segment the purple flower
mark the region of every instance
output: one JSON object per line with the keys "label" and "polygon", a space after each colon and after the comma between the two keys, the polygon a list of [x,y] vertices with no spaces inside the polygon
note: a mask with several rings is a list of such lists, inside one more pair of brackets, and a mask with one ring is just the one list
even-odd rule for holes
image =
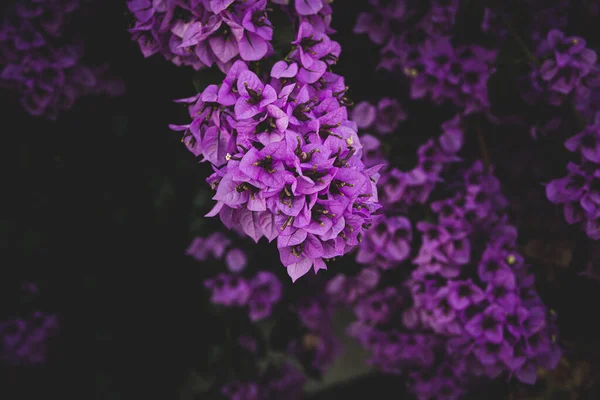
{"label": "purple flower", "polygon": [[352,118],[360,129],[368,129],[372,125],[376,118],[377,112],[377,108],[369,103],[364,101],[355,105],[355,106],[352,112]]}
{"label": "purple flower", "polygon": [[600,137],[600,112],[597,112],[594,118],[594,122],[586,127],[584,131],[570,138],[565,142],[565,146],[570,151],[580,151],[584,158],[589,161],[596,164],[600,164],[600,144],[598,140]]}
{"label": "purple flower", "polygon": [[[304,82],[301,73],[297,75],[292,66],[302,63],[300,50],[294,50],[292,57],[296,62],[283,62],[273,67],[271,83],[265,83],[241,62],[235,62],[221,85],[211,85],[196,97],[182,100],[190,104],[190,114],[194,119],[190,125],[172,126],[175,130],[184,130],[191,151],[219,168],[208,180],[216,191],[213,199],[218,202],[208,216],[219,215],[226,226],[243,232],[257,241],[264,235],[271,241],[276,238],[281,260],[294,281],[312,269],[326,269],[325,261],[345,254],[362,241],[373,212],[378,209],[376,184],[380,165],[367,170],[360,159],[362,147],[356,131],[356,124],[348,120],[343,94],[346,89],[343,81],[331,73],[316,87]],[[389,252],[405,251],[402,242],[395,241]],[[320,44],[310,42],[311,48]]]}
{"label": "purple flower", "polygon": [[597,74],[595,66],[597,55],[594,51],[585,47],[586,43],[584,39],[576,37],[565,37],[564,33],[557,29],[551,29],[545,39],[540,42],[535,52],[544,60],[541,66],[533,70],[531,76],[532,86],[529,93],[524,93],[525,100],[534,102],[544,96],[548,99],[544,100],[553,105],[561,105],[565,100],[571,93],[584,94],[589,91],[585,82]]}
{"label": "purple flower", "polygon": [[465,281],[453,281],[450,285],[448,296],[448,302],[455,310],[460,311],[465,309],[471,305],[481,302],[484,298],[484,293],[477,285],[473,284],[471,280]]}
{"label": "purple flower", "polygon": [[245,269],[247,263],[247,259],[245,253],[240,249],[232,249],[227,252],[225,258],[226,264],[231,272],[239,272]]}
{"label": "purple flower", "polygon": [[503,339],[503,325],[505,318],[505,314],[501,307],[495,305],[491,305],[486,308],[484,312],[473,317],[465,326],[465,330],[472,336],[477,338],[481,337],[490,342],[495,343],[501,343]]}
{"label": "purple flower", "polygon": [[282,291],[281,284],[277,278],[272,273],[264,271],[260,271],[250,282],[251,293],[248,304],[250,311],[250,320],[255,321],[268,317],[271,313],[273,305],[277,303],[281,299]]}
{"label": "purple flower", "polygon": [[395,130],[400,122],[406,120],[407,116],[400,104],[397,100],[388,98],[382,98],[377,105],[377,115],[375,121],[375,125],[376,131],[382,134],[389,134]]}
{"label": "purple flower", "polygon": [[326,290],[327,294],[332,297],[334,301],[342,303],[351,304],[377,286],[380,276],[379,272],[377,270],[369,268],[365,268],[357,275],[351,278],[344,275],[338,274],[328,282]]}
{"label": "purple flower", "polygon": [[262,84],[261,80],[252,71],[244,70],[239,75],[237,82],[237,89],[240,95],[235,104],[235,114],[238,119],[244,119],[252,117],[264,110],[266,106],[277,100],[277,94],[275,90],[272,86]]}
{"label": "purple flower", "polygon": [[322,9],[324,5],[323,0],[294,0],[296,12],[300,15],[303,16],[313,15],[318,13]]}
{"label": "purple flower", "polygon": [[159,52],[167,59],[177,65],[188,65],[197,70],[216,64],[223,72],[227,72],[238,58],[248,61],[258,61],[272,52],[271,42],[273,30],[267,14],[266,0],[246,2],[237,2],[230,0],[193,1],[187,0],[180,2],[156,2],[134,0],[127,4],[137,20],[130,31],[146,57]]}
{"label": "purple flower", "polygon": [[217,277],[207,280],[204,284],[211,292],[211,302],[227,306],[242,306],[246,305],[250,296],[251,292],[250,286],[246,280],[236,275],[219,274]]}
{"label": "purple flower", "polygon": [[359,14],[354,29],[354,33],[360,34],[365,32],[374,43],[380,45],[384,43],[389,34],[389,21],[379,13],[366,13],[364,12]]}

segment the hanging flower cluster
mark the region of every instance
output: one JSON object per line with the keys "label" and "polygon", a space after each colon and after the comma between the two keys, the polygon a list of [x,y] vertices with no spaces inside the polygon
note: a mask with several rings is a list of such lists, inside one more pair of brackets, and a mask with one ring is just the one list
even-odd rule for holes
{"label": "hanging flower cluster", "polygon": [[267,0],[248,0],[243,2],[232,0],[165,0],[161,1],[143,0],[129,0],[127,4],[136,21],[130,31],[134,39],[138,42],[143,55],[147,57],[158,53],[176,65],[192,66],[196,70],[217,65],[223,72],[227,72],[236,60],[255,61],[273,53],[271,42],[273,35],[273,27],[267,16]]}
{"label": "hanging flower cluster", "polygon": [[270,70],[270,78],[257,76],[241,59],[235,62],[220,85],[211,85],[194,97],[182,100],[189,105],[192,124],[172,128],[185,131],[184,140],[191,152],[218,168],[208,181],[216,192],[213,198],[217,203],[208,216],[218,215],[228,228],[238,227],[257,242],[263,235],[270,241],[276,239],[282,262],[294,281],[313,268],[315,272],[326,267],[325,260],[344,255],[361,241],[371,222],[371,214],[378,209],[376,186],[379,166],[366,169],[360,158],[362,146],[358,137],[356,124],[348,119],[346,90],[343,78],[327,70],[338,60],[341,47],[311,23],[304,21],[299,26],[292,50],[285,60],[277,61]]}
{"label": "hanging flower cluster", "polygon": [[[327,303],[353,308],[356,319],[347,332],[372,354],[369,362],[384,372],[406,376],[409,388],[419,399],[463,397],[477,381],[512,376],[527,385],[535,382],[541,369],[553,369],[561,358],[554,313],[545,306],[535,288],[515,227],[509,223],[508,202],[493,171],[508,169],[506,159],[490,157],[486,141],[497,144],[503,137],[492,133],[513,130],[532,141],[561,140],[576,119],[583,132],[566,140],[566,147],[583,161],[569,164],[569,175],[546,185],[547,196],[554,203],[563,204],[568,223],[581,223],[589,237],[597,240],[596,174],[598,121],[590,122],[598,110],[596,55],[581,37],[567,35],[569,6],[562,1],[527,1],[523,13],[532,24],[520,27],[513,8],[502,4],[467,5],[459,0],[422,2],[368,0],[371,10],[359,15],[354,31],[365,34],[380,47],[380,74],[397,78],[401,90],[372,103],[362,101],[351,109],[344,78],[331,72],[341,53],[341,45],[329,38],[332,8],[322,0],[272,0],[291,20],[295,35],[290,52],[280,50],[276,28],[260,58],[246,58],[238,46],[227,63],[216,63],[226,75],[222,81],[181,102],[187,105],[192,123],[171,128],[182,132],[185,145],[201,161],[209,162],[215,172],[208,178],[216,204],[208,216],[218,216],[227,227],[259,241],[262,236],[277,242],[280,258],[293,282],[312,269],[326,269],[326,262],[355,250],[357,264],[329,280],[324,291],[316,285],[312,307],[301,309],[291,293],[291,313],[301,321],[283,347],[309,371],[323,372],[335,354]],[[253,277],[240,279],[235,273],[219,275],[205,282],[215,303],[244,307],[251,302]],[[414,165],[406,170],[394,155],[407,127],[432,125],[414,124],[413,106],[425,115],[436,108],[435,128],[422,130]],[[197,9],[227,20],[254,6],[271,13],[265,2],[230,2],[218,11],[210,9],[217,2],[202,2]],[[212,37],[172,32],[191,58],[205,53]],[[537,164],[522,167],[523,175],[534,174],[538,182],[550,181]],[[462,20],[475,18],[477,34],[464,30]],[[258,396],[260,384],[250,385],[240,398]],[[515,102],[499,110],[497,98],[505,95]],[[319,315],[318,324],[305,320],[306,315]],[[512,59],[511,52],[521,52],[522,59]]]}

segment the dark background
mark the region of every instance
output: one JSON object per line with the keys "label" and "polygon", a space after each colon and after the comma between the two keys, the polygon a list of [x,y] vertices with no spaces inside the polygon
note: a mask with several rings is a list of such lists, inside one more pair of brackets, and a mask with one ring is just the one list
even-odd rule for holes
{"label": "dark background", "polygon": [[[157,55],[145,60],[126,30],[130,22],[122,0],[98,7],[77,28],[86,45],[86,58],[90,63],[107,61],[126,84],[126,95],[116,99],[85,97],[55,122],[32,118],[21,108],[14,93],[0,92],[2,111],[1,145],[3,166],[0,217],[1,252],[0,316],[7,319],[29,309],[19,303],[17,288],[21,281],[40,282],[42,295],[34,307],[59,312],[62,318],[62,334],[53,342],[47,365],[33,368],[3,368],[0,372],[0,398],[13,400],[34,398],[123,399],[176,399],[189,367],[201,365],[207,348],[219,340],[218,330],[204,312],[199,265],[183,254],[191,238],[190,227],[194,199],[209,171],[205,165],[199,166],[179,141],[180,137],[168,129],[168,123],[186,123],[186,109],[171,100],[194,94],[194,70],[176,67]],[[334,24],[344,51],[336,70],[351,84],[350,98],[368,100],[407,91],[384,73],[376,73],[377,49],[364,37],[350,33],[358,11],[365,2],[335,1]],[[562,317],[561,329],[573,340],[588,343],[599,334],[594,325],[595,315],[577,316],[598,298],[596,283],[566,276],[548,299]],[[414,162],[416,144],[439,131],[439,123],[453,115],[443,108],[412,103],[407,106],[411,121],[402,135],[402,159],[408,166]],[[399,379],[374,376],[323,394],[319,399],[346,398],[349,394],[380,399],[402,397]],[[482,389],[504,398],[505,383]],[[519,188],[504,181],[505,187],[518,192]]]}

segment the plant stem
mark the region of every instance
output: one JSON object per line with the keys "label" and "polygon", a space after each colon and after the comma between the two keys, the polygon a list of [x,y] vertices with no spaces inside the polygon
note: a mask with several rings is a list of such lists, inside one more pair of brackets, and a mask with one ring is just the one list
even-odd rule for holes
{"label": "plant stem", "polygon": [[513,38],[521,48],[526,55],[529,60],[535,64],[539,66],[539,62],[535,56],[528,47],[527,45],[515,30],[511,23],[507,18],[503,16],[502,19],[506,27]]}
{"label": "plant stem", "polygon": [[491,160],[490,158],[488,149],[482,133],[479,124],[477,124],[475,129],[477,134],[480,150],[484,163],[485,168],[489,172],[491,169]]}

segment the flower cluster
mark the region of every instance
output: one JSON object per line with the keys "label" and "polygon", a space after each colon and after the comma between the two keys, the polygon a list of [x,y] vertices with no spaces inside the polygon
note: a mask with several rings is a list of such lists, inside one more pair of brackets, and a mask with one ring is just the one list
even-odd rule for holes
{"label": "flower cluster", "polygon": [[396,216],[388,217],[384,215],[379,215],[374,221],[372,229],[361,244],[355,260],[359,263],[369,265],[376,265],[381,268],[385,269],[389,269],[408,259],[411,250],[412,232],[412,225],[408,218],[401,216]]}
{"label": "flower cluster", "polygon": [[[410,170],[404,171],[391,166],[383,170],[379,182],[381,189],[380,200],[385,206],[387,211],[394,209],[403,209],[416,204],[425,204],[429,198],[436,185],[442,180],[441,175],[450,165],[460,160],[457,155],[463,144],[463,133],[461,116],[457,114],[454,118],[441,124],[442,134],[436,138],[428,140],[417,149],[418,164]],[[363,139],[364,143],[365,163],[369,165],[374,162],[381,163],[380,155],[373,151],[380,147],[379,140],[369,135]]]}
{"label": "flower cluster", "polygon": [[[466,114],[488,109],[490,105],[488,98],[487,85],[489,77],[494,73],[494,64],[498,52],[475,45],[463,46],[454,46],[449,38],[445,37],[431,39],[402,57],[399,63],[404,72],[411,80],[411,97],[417,99],[428,97],[436,104],[448,101],[462,108]],[[400,45],[395,53],[401,53],[405,46]],[[415,55],[413,51],[419,52]]]}
{"label": "flower cluster", "polygon": [[211,293],[210,299],[211,303],[231,307],[247,307],[249,317],[251,321],[257,321],[269,317],[273,308],[280,300],[282,296],[282,286],[279,280],[273,273],[266,271],[261,271],[250,278],[243,276],[242,272],[246,269],[248,262],[245,252],[237,247],[232,247],[232,241],[222,233],[218,232],[210,235],[205,238],[196,237],[188,247],[185,253],[199,262],[224,261],[230,273],[221,273],[211,278],[205,280],[204,285]]}
{"label": "flower cluster", "polygon": [[532,69],[530,80],[532,84],[533,93],[528,93],[525,98],[534,102],[543,99],[550,104],[558,106],[564,103],[567,99],[575,97],[580,99],[589,97],[592,89],[599,86],[600,71],[596,65],[597,57],[596,52],[586,47],[586,40],[580,37],[568,37],[560,30],[554,29],[549,31],[545,40],[540,41],[535,53],[540,62],[540,66]]}
{"label": "flower cluster", "polygon": [[416,396],[420,400],[438,399],[451,400],[458,400],[464,397],[467,393],[469,382],[464,374],[466,366],[464,360],[451,360],[447,359],[442,361],[439,365],[423,370],[416,370],[409,373],[409,380],[408,387]]}
{"label": "flower cluster", "polygon": [[[533,285],[533,277],[528,271],[523,258],[516,250],[517,229],[508,224],[503,213],[506,201],[500,193],[497,179],[485,173],[480,163],[476,163],[465,174],[464,181],[452,198],[432,203],[432,209],[437,215],[437,223],[419,223],[418,228],[423,234],[423,242],[415,262],[418,266],[409,281],[414,303],[412,309],[422,326],[450,339],[446,347],[449,355],[470,361],[469,372],[475,374],[481,371],[485,376],[493,378],[504,372],[515,374],[522,382],[531,383],[535,381],[537,367],[554,368],[560,357],[561,351],[555,343],[555,327]],[[478,242],[477,238],[486,238],[485,243]],[[481,247],[480,257],[474,258]]]}
{"label": "flower cluster", "polygon": [[56,334],[58,330],[58,319],[56,315],[42,312],[34,312],[30,317],[22,318],[18,318],[13,320],[0,322],[0,360],[6,364],[15,365],[29,365],[42,363],[46,360],[48,340]]}
{"label": "flower cluster", "polygon": [[352,112],[352,118],[360,129],[369,130],[374,129],[378,134],[385,135],[394,132],[402,121],[406,120],[407,116],[401,105],[396,99],[388,98],[381,98],[376,106],[364,101],[356,104]]}
{"label": "flower cluster", "polygon": [[[413,237],[411,221],[405,216],[411,206],[427,203],[430,195],[438,183],[442,180],[441,176],[448,166],[460,160],[456,154],[462,148],[463,138],[460,114],[442,124],[443,133],[437,138],[427,141],[417,149],[418,163],[413,169],[406,171],[390,166],[381,150],[381,142],[377,137],[367,134],[362,137],[364,162],[368,166],[384,163],[388,166],[380,171],[379,185],[380,189],[380,200],[384,207],[382,213],[373,219],[373,227],[360,245],[356,260],[361,264],[374,265],[384,269],[392,269],[409,258]],[[376,133],[383,135],[394,130],[398,122],[405,117],[398,103],[381,100],[378,105],[384,104],[384,110],[391,106],[395,111],[396,120],[390,124],[388,118],[380,117],[381,112],[375,112],[375,107],[366,103],[358,104],[354,111],[355,119],[368,128],[374,128]],[[372,126],[374,119],[381,121],[384,133],[376,126]]]}
{"label": "flower cluster", "polygon": [[567,140],[565,145],[569,151],[578,153],[581,163],[570,162],[567,167],[568,171],[568,176],[551,181],[546,187],[546,193],[549,200],[556,204],[562,204],[566,221],[570,224],[581,224],[588,236],[592,239],[596,240],[600,239],[600,171],[597,167],[600,162],[600,112],[597,112],[593,122],[585,127],[583,131]]}
{"label": "flower cluster", "polygon": [[380,274],[378,270],[374,268],[363,268],[356,276],[350,277],[342,274],[338,274],[328,281],[326,289],[326,293],[335,304],[352,305],[355,301],[368,293],[378,285],[380,278]]}
{"label": "flower cluster", "polygon": [[247,262],[246,254],[240,249],[236,247],[231,247],[231,240],[221,232],[217,232],[209,235],[205,238],[201,237],[195,237],[186,250],[186,254],[190,256],[200,263],[211,259],[220,260],[224,259],[228,268],[232,272],[240,272],[245,269]]}
{"label": "flower cluster", "polygon": [[556,344],[555,326],[534,288],[532,275],[528,273],[523,257],[516,250],[516,229],[507,223],[504,209],[507,203],[499,190],[499,180],[484,171],[483,163],[478,162],[458,176],[464,177],[457,182],[450,182],[451,197],[431,202],[431,208],[436,221],[418,222],[416,226],[421,238],[421,245],[414,261],[416,266],[403,289],[387,286],[379,288],[370,285],[353,305],[357,320],[350,328],[350,332],[372,355],[371,362],[382,370],[391,373],[409,372],[411,389],[420,398],[460,398],[470,381],[479,377],[495,378],[503,373],[514,375],[525,383],[535,382],[537,367],[554,368],[562,353]]}
{"label": "flower cluster", "polygon": [[206,280],[204,284],[211,292],[211,303],[229,306],[248,307],[249,318],[253,321],[257,321],[265,318],[271,315],[273,307],[281,299],[282,293],[282,289],[281,284],[275,275],[267,271],[260,271],[252,279],[247,279],[239,275],[222,273],[213,278]]}
{"label": "flower cluster", "polygon": [[[426,11],[416,2],[409,2],[402,0],[383,1],[379,0],[368,0],[372,8],[371,12],[360,13],[354,29],[355,33],[366,33],[375,44],[386,46],[405,35],[409,29],[422,30],[426,35],[433,36],[446,33],[454,26],[459,3],[459,0],[433,0]],[[397,25],[405,29],[396,29]],[[398,35],[399,31],[403,32]]]}
{"label": "flower cluster", "polygon": [[371,356],[369,362],[385,372],[396,374],[401,373],[403,368],[408,367],[414,368],[431,366],[435,359],[435,350],[438,345],[438,338],[429,333],[419,333],[407,331],[404,326],[412,327],[415,325],[411,321],[411,314],[402,310],[409,305],[407,295],[398,288],[391,286],[384,286],[368,292],[354,303],[354,312],[357,320],[348,327],[348,334],[356,338],[363,347],[368,350]]}
{"label": "flower cluster", "polygon": [[107,66],[89,66],[82,63],[83,45],[74,43],[59,44],[65,27],[72,14],[79,8],[80,0],[65,1],[47,0],[18,1],[14,7],[9,9],[0,26],[0,86],[15,90],[21,97],[21,102],[26,111],[32,115],[55,119],[59,112],[70,109],[76,100],[83,96],[95,94],[120,95],[123,91],[123,83],[109,76]]}
{"label": "flower cluster", "polygon": [[193,123],[173,129],[185,130],[184,139],[190,150],[219,169],[207,180],[217,192],[213,198],[217,203],[208,216],[218,215],[228,228],[237,226],[257,242],[264,235],[270,242],[276,238],[281,260],[294,281],[313,267],[315,271],[327,268],[324,260],[342,256],[359,243],[370,225],[371,213],[378,209],[376,185],[379,167],[366,169],[360,158],[361,145],[355,123],[349,120],[345,106],[348,102],[343,78],[326,70],[339,59],[340,45],[308,22],[301,22],[289,56],[272,67],[269,80],[259,77],[241,60],[234,63],[221,84],[208,86],[201,94],[182,101],[188,103]]}
{"label": "flower cluster", "polygon": [[[370,0],[374,8],[373,13],[361,13],[353,30],[357,33],[366,33],[375,44],[382,45],[381,52],[382,57],[379,67],[391,71],[402,71],[411,81],[411,98],[415,99],[430,98],[436,105],[448,101],[461,108],[465,114],[486,110],[490,107],[487,90],[487,81],[494,72],[494,64],[498,52],[475,45],[454,45],[449,35],[455,23],[458,1],[433,1],[425,14],[415,5],[402,0],[397,0],[381,4],[376,0]],[[418,23],[413,21],[420,16]],[[396,26],[405,28],[391,29]],[[411,20],[411,25],[405,25]]]}
{"label": "flower cluster", "polygon": [[273,35],[273,28],[267,14],[267,0],[236,1],[232,0],[166,0],[162,1],[142,0],[129,0],[127,6],[135,18],[135,24],[130,30],[134,39],[138,42],[143,55],[147,57],[159,53],[174,64],[190,66],[197,70],[216,64],[223,72],[227,72],[236,60],[256,61],[274,52],[271,43]]}

